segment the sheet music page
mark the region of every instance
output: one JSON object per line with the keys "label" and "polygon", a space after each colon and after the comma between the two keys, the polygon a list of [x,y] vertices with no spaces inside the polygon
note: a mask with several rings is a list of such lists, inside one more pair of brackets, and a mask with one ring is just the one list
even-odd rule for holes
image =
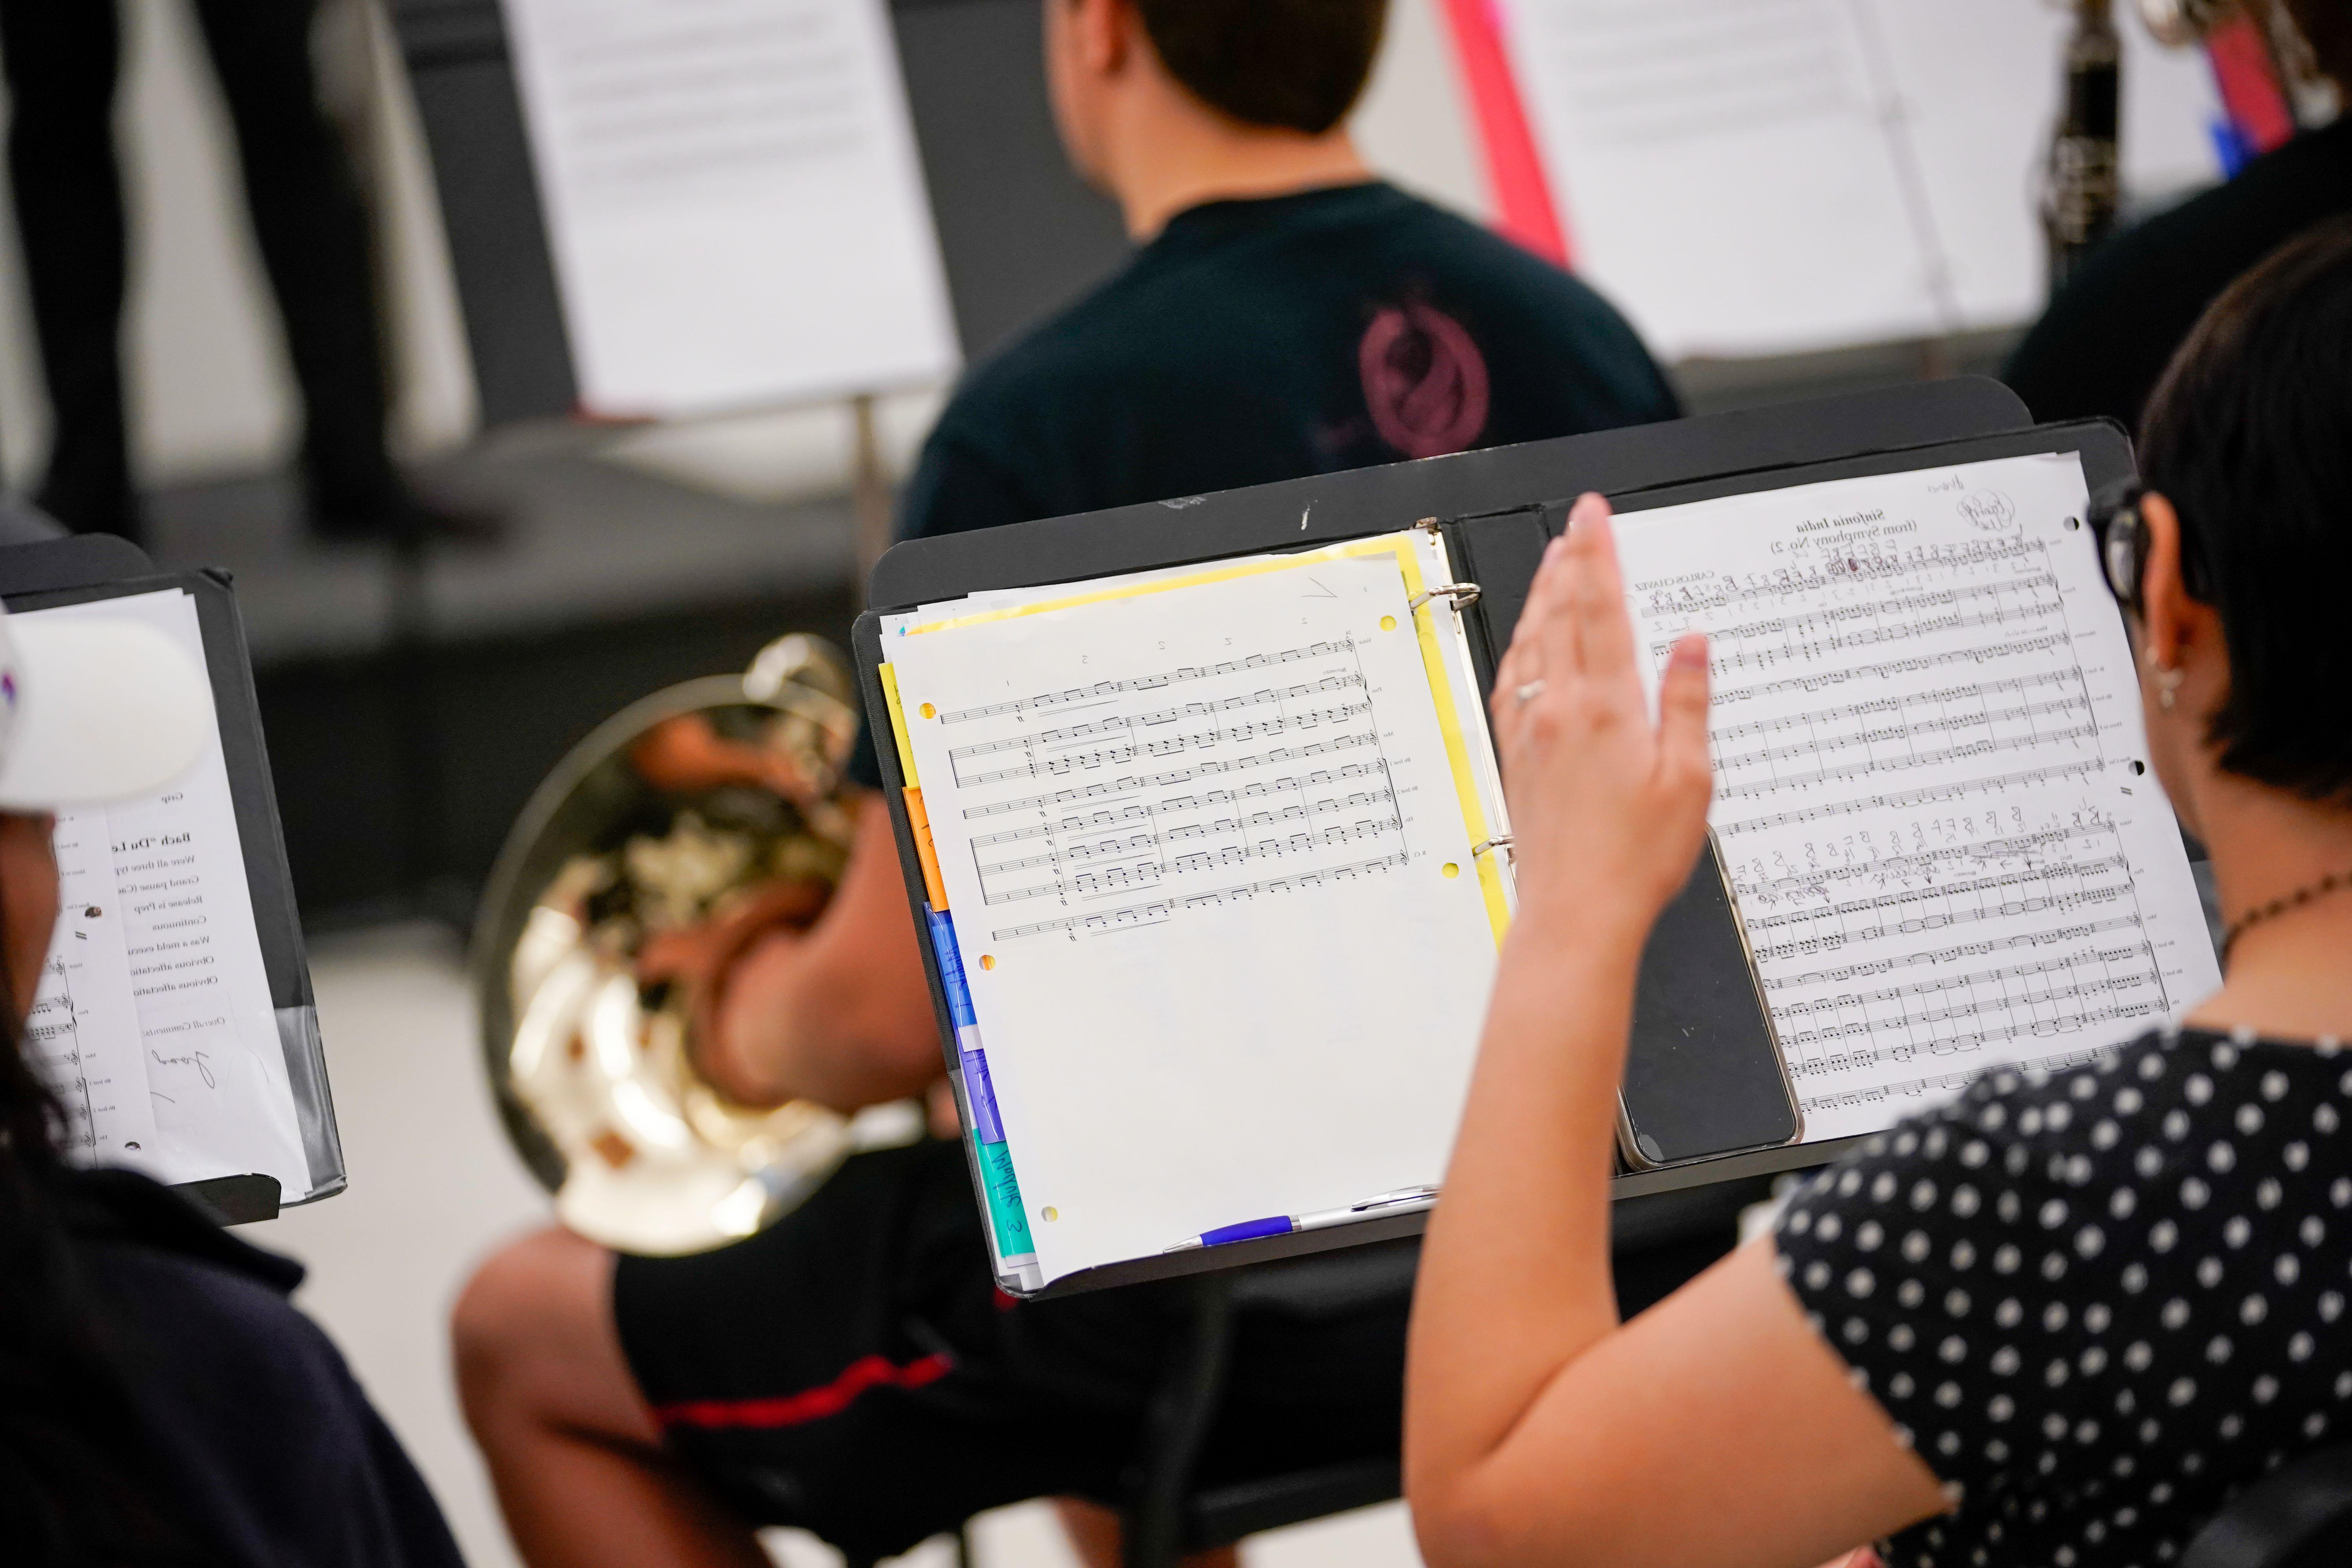
{"label": "sheet music page", "polygon": [[[2038,315],[2048,296],[2046,245],[2039,216],[2039,195],[2051,132],[2063,109],[2063,48],[2073,26],[2072,9],[2032,0],[1864,0],[1865,41],[1885,61],[1891,117],[1917,168],[1927,223],[1946,268],[1952,307],[1965,328],[2026,322]],[[2162,47],[2128,11],[2116,17],[2123,49],[2121,152],[2126,196],[2137,202],[2158,202],[2222,177],[2210,130],[2223,113],[2202,49]]]}
{"label": "sheet music page", "polygon": [[1300,566],[887,639],[1009,1144],[1045,1276],[1160,1251],[1221,1225],[1329,1208],[1442,1179],[1482,1022],[1496,948],[1397,557],[1390,553]]}
{"label": "sheet music page", "polygon": [[946,379],[960,363],[956,331],[887,8],[881,0],[502,0],[583,403],[608,416],[667,416],[874,391]]}
{"label": "sheet music page", "polygon": [[1690,626],[1711,635],[1716,832],[1812,1141],[1881,1129],[1998,1063],[2070,1064],[2187,1007],[2219,985],[2219,971],[2173,814],[2149,769],[2132,654],[2083,518],[2086,491],[2077,458],[2062,453],[1823,484],[1633,512],[1618,521],[1621,554],[1652,691],[1667,649]]}
{"label": "sheet music page", "polygon": [[1877,76],[1848,0],[1497,0],[1496,8],[1580,273],[1626,312],[1661,358],[1768,353],[1944,331],[1924,236],[1907,207],[1883,115]]}
{"label": "sheet music page", "polygon": [[[2020,322],[2038,313],[2047,288],[2037,193],[2062,91],[2061,42],[2071,26],[2068,8],[2032,0],[1496,0],[1496,9],[1579,271],[1626,311],[1662,359],[1790,353]],[[2158,48],[2135,19],[2124,18],[2124,170],[2133,195],[2157,199],[2221,176],[2209,132],[2220,107],[2200,52]]]}
{"label": "sheet music page", "polygon": [[60,911],[25,1032],[27,1057],[66,1109],[68,1154],[79,1163],[129,1164],[155,1171],[160,1155],[123,931],[123,913],[117,895],[106,815],[101,809],[59,811],[52,841],[58,871]]}
{"label": "sheet music page", "polygon": [[[211,742],[186,774],[148,797],[76,814],[76,822],[102,826],[132,1011],[142,1046],[141,1068],[154,1128],[150,1157],[132,1162],[168,1183],[257,1173],[278,1178],[289,1203],[308,1195],[311,1185],[253,913],[241,842],[215,717]],[[167,591],[19,613],[23,616],[143,620],[176,640],[201,664],[205,656],[194,601],[182,591]]]}

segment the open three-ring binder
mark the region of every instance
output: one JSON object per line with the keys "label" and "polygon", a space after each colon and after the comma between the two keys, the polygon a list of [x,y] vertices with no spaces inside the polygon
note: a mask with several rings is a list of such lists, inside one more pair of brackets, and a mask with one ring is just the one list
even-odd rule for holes
{"label": "open three-ring binder", "polygon": [[[1707,852],[1644,954],[1620,1122],[1621,1194],[1816,1163],[1993,1063],[2075,1060],[2210,984],[2213,967],[2178,831],[2145,766],[2127,648],[2081,521],[2088,489],[2130,472],[2128,445],[2101,424],[1981,436],[1916,392],[1922,420],[1962,439],[1836,448],[1854,399],[1474,455],[1449,497],[1423,463],[899,547],[879,568],[857,648],[930,968],[1000,1281],[1013,1293],[1059,1292],[1387,1237],[1418,1229],[1443,1178],[1514,892],[1504,800],[1484,702],[1541,552],[1580,489],[1612,492],[1636,632],[1652,668],[1687,626],[1712,637],[1717,795]],[[1740,461],[1794,445],[1812,461]]]}

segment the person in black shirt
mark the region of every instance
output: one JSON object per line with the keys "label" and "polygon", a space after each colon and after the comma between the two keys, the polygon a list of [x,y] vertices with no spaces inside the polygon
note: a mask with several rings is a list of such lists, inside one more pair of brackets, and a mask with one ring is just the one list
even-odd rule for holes
{"label": "person in black shirt", "polygon": [[1496,236],[1378,181],[1360,180],[1299,193],[1202,202],[1170,217],[1129,267],[1093,294],[975,371],[942,414],[908,490],[904,531],[915,537],[1169,499],[1339,469],[1673,417],[1678,405],[1656,366],[1625,321],[1582,283]]}
{"label": "person in black shirt", "polygon": [[[2288,239],[2332,215],[2352,212],[2352,114],[2258,157],[2227,183],[2143,222],[2101,246],[2053,300],[2016,349],[2002,374],[2039,421],[2105,416],[2135,428],[2158,379],[2193,324],[2229,283]],[[2271,0],[2285,5],[2309,43],[2318,72],[2352,93],[2352,0]]]}
{"label": "person in black shirt", "polygon": [[[1116,196],[1142,252],[1097,292],[972,373],[944,412],[905,496],[903,532],[936,534],[1671,416],[1675,395],[1622,319],[1567,275],[1372,178],[1339,124],[1363,86],[1382,30],[1385,0],[1044,0],[1049,77],[1062,140],[1077,169]],[[811,1201],[752,1240],[695,1258],[619,1258],[561,1231],[527,1238],[487,1263],[460,1301],[455,1325],[461,1390],[519,1545],[532,1563],[754,1563],[753,1521],[800,1524],[858,1556],[889,1556],[984,1508],[1044,1494],[1118,1500],[1160,1366],[1187,1321],[1183,1294],[1148,1287],[1018,1306],[995,1292],[961,1146],[949,1139],[854,1159]],[[871,796],[833,904],[805,934],[782,929],[755,907],[661,970],[701,995],[700,1065],[747,1104],[809,1097],[845,1110],[922,1093],[941,1076],[939,1040],[887,815]],[[1396,1452],[1405,1302],[1398,1300],[1314,1324],[1256,1314],[1242,1326],[1228,1404],[1208,1445],[1204,1473],[1235,1479]],[[1116,1522],[1086,1510],[1069,1516],[1090,1562],[1117,1562]]]}
{"label": "person in black shirt", "polygon": [[174,1193],[130,1170],[71,1168],[58,1152],[73,1131],[63,1108],[20,1049],[58,911],[59,886],[47,808],[146,795],[184,771],[204,742],[211,711],[196,665],[161,634],[137,622],[89,619],[60,626],[0,618],[0,1556],[16,1568],[460,1568],[458,1551],[425,1485],[325,1336],[287,1301],[302,1268],[236,1240]]}
{"label": "person in black shirt", "polygon": [[1603,501],[1587,496],[1541,572],[1496,685],[1495,718],[1516,839],[1519,910],[1502,960],[1473,1090],[1418,1280],[1408,1383],[1407,1490],[1432,1568],[1550,1563],[1806,1568],[1872,1539],[1891,1568],[2159,1568],[2239,1490],[2352,1423],[2352,652],[2339,628],[2352,564],[2352,217],[2287,246],[2224,293],[2194,331],[2153,395],[2140,445],[2147,487],[2095,497],[2091,520],[2139,663],[2150,758],[2184,825],[2210,847],[2226,919],[2226,984],[2187,1017],[2059,1074],[1996,1070],[1948,1107],[1908,1118],[1831,1167],[1791,1201],[1778,1226],[1630,1324],[1616,1320],[1607,1259],[1609,1153],[1637,963],[1648,929],[1698,854],[1710,795],[1707,647],[1695,634],[1675,649],[1650,720]]}

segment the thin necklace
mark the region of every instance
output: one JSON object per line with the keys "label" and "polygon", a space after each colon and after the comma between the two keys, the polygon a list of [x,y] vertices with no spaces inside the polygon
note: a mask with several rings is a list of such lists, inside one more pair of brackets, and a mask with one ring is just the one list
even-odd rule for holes
{"label": "thin necklace", "polygon": [[2237,942],[2248,930],[2336,891],[2352,888],[2352,868],[2333,873],[2250,910],[2229,925],[2225,931],[2221,946],[2222,962],[2226,964]]}

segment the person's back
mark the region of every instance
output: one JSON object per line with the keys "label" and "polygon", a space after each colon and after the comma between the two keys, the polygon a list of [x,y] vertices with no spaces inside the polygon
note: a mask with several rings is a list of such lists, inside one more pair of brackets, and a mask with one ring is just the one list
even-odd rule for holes
{"label": "person's back", "polygon": [[[2290,238],[2335,214],[2352,212],[2352,114],[2305,134],[2254,161],[2230,182],[2148,219],[2102,246],[2054,299],[2013,353],[2001,376],[2042,422],[2105,416],[2135,427],[2158,378],[2194,323],[2228,284]],[[2288,9],[2307,37],[2321,75],[2352,88],[2352,0],[2288,0]]]}
{"label": "person's back", "polygon": [[[1065,140],[1079,167],[1118,197],[1143,249],[1119,275],[972,373],[940,418],[908,495],[903,531],[917,536],[1066,514],[1675,416],[1676,398],[1629,324],[1585,285],[1505,240],[1369,176],[1341,127],[1377,45],[1383,5],[1103,0],[1047,0],[1049,57]],[[1294,63],[1305,53],[1330,58],[1331,68],[1302,89]]]}

